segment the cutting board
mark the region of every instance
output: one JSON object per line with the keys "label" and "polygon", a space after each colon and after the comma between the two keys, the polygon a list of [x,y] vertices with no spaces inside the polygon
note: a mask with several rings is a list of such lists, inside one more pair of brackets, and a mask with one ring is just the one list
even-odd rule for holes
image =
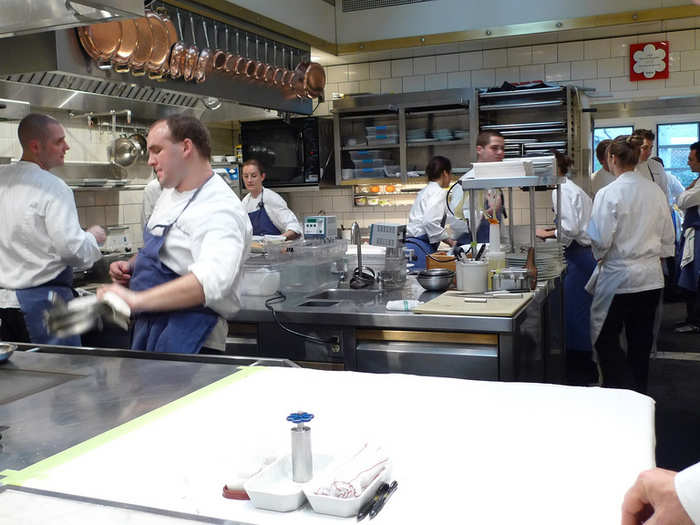
{"label": "cutting board", "polygon": [[530,301],[533,296],[532,292],[522,294],[522,297],[510,299],[488,299],[486,303],[464,302],[465,296],[456,295],[460,292],[448,291],[430,301],[418,306],[413,309],[413,313],[424,314],[438,314],[511,317]]}

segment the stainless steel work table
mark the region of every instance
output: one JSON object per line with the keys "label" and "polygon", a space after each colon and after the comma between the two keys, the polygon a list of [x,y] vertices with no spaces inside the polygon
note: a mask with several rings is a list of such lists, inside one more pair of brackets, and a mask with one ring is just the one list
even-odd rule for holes
{"label": "stainless steel work table", "polygon": [[0,472],[6,469],[18,470],[158,408],[238,371],[242,365],[261,364],[268,366],[295,366],[288,362],[277,360],[238,359],[234,357],[186,356],[161,355],[121,350],[75,348],[28,345],[19,345],[21,349],[39,348],[37,352],[16,351],[6,363],[0,365],[0,427],[10,427],[0,432]]}

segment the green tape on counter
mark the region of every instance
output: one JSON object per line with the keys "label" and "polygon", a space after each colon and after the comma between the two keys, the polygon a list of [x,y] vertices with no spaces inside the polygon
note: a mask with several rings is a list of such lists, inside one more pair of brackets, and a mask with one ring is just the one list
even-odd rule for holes
{"label": "green tape on counter", "polygon": [[20,471],[16,471],[8,469],[0,472],[5,478],[0,479],[0,485],[9,485],[22,486],[27,480],[44,476],[48,471],[101,446],[146,424],[164,416],[184,406],[208,395],[219,389],[265,369],[265,367],[245,367],[245,368],[149,412],[125,423],[27,467]]}

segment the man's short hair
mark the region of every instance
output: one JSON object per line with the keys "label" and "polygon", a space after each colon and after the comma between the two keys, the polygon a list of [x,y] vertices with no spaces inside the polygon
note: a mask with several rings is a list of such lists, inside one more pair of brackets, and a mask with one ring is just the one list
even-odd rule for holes
{"label": "man's short hair", "polygon": [[505,138],[499,131],[487,130],[489,131],[483,131],[478,134],[476,144],[477,146],[486,147],[491,143],[491,137],[496,137]]}
{"label": "man's short hair", "polygon": [[203,123],[198,119],[189,115],[183,114],[176,114],[168,117],[162,120],[167,124],[171,136],[174,142],[181,142],[189,138],[201,156],[206,159],[209,159],[211,155],[211,143],[209,131]]}
{"label": "man's short hair", "polygon": [[600,164],[604,164],[607,158],[607,149],[612,141],[609,138],[604,140],[600,141],[596,148],[596,157]]}
{"label": "man's short hair", "polygon": [[43,144],[47,141],[49,136],[48,129],[50,125],[61,125],[58,121],[52,117],[44,114],[34,113],[30,113],[21,120],[18,129],[18,139],[23,148],[28,147],[29,142],[33,140],[38,140]]}
{"label": "man's short hair", "polygon": [[651,141],[655,141],[655,135],[651,130],[640,128],[633,130],[632,136],[636,136]]}
{"label": "man's short hair", "polygon": [[699,141],[690,145],[689,149],[692,151],[695,151],[695,158],[700,161],[700,141]]}

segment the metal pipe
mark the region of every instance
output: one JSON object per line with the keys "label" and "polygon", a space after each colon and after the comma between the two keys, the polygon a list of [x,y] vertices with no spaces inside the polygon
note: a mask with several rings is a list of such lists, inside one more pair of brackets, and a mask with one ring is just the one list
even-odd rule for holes
{"label": "metal pipe", "polygon": [[513,211],[513,188],[509,186],[508,191],[508,197],[509,201],[508,210],[509,217],[508,218],[509,235],[511,247],[510,248],[510,252],[513,253],[515,252],[514,227],[513,220],[514,222]]}
{"label": "metal pipe", "polygon": [[533,250],[533,258],[535,255],[536,230],[535,207],[535,190],[534,186],[530,186],[529,189],[530,220],[530,244]]}

